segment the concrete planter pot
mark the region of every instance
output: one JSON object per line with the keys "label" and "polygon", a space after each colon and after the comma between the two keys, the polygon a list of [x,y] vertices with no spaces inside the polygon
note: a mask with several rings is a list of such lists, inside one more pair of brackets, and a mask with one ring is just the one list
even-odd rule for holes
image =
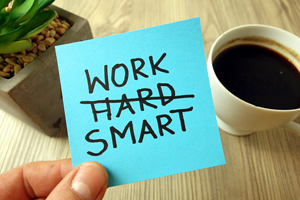
{"label": "concrete planter pot", "polygon": [[78,16],[52,5],[49,8],[58,12],[60,18],[67,20],[72,26],[69,30],[46,51],[23,69],[15,76],[11,79],[7,79],[0,77],[0,108],[10,114],[30,125],[36,129],[48,135],[53,136],[65,125],[65,121],[63,105],[56,56],[54,46],[74,42],[90,39],[93,37],[88,21]]}

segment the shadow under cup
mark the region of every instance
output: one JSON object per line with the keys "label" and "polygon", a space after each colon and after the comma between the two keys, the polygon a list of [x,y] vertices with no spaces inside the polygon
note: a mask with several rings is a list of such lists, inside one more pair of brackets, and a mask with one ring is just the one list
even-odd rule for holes
{"label": "shadow under cup", "polygon": [[[240,45],[256,45],[265,47],[279,53],[290,61],[296,68],[294,70],[300,74],[300,38],[286,31],[274,27],[263,25],[244,25],[231,29],[220,36],[214,43],[209,53],[207,64],[208,71],[212,94],[214,104],[219,128],[230,134],[241,136],[243,135],[247,135],[253,132],[266,130],[282,126],[287,128],[295,132],[300,133],[300,125],[292,121],[300,115],[300,107],[283,109],[275,108],[267,108],[249,103],[239,98],[228,90],[221,82],[218,78],[213,67],[213,62],[218,55],[228,49],[228,48]],[[300,86],[298,92],[296,91],[298,98],[300,93]]]}

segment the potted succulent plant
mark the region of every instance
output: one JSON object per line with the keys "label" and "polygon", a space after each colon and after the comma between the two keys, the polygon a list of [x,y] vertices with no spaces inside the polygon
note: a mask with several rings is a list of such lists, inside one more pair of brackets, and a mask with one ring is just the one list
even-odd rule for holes
{"label": "potted succulent plant", "polygon": [[52,5],[53,0],[14,0],[13,3],[9,0],[0,0],[0,108],[46,134],[53,135],[59,131],[65,124],[61,92],[55,52],[54,46],[62,44],[84,40],[92,38],[91,30],[87,20]]}
{"label": "potted succulent plant", "polygon": [[[48,7],[54,0],[46,0],[42,1],[34,0],[17,0],[13,1],[9,0],[2,0],[0,7],[1,12],[0,25],[0,54],[8,54],[15,53],[23,51],[32,47],[33,43],[28,39],[36,35],[44,30],[51,22],[55,16],[55,12],[51,10],[41,12],[44,8]],[[11,6],[7,7],[10,2]]]}

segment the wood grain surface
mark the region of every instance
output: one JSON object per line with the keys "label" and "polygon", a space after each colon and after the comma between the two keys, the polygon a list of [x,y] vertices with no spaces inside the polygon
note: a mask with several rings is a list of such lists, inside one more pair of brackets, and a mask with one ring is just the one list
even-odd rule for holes
{"label": "wood grain surface", "polygon": [[[227,199],[234,200],[238,199],[269,200],[295,200],[300,199],[300,137],[283,129],[276,129],[261,132],[257,132],[245,137],[235,137],[220,131],[227,165],[219,166],[156,179],[109,188],[104,199],[109,200],[123,199],[142,200],[171,200],[180,199],[187,200],[210,199],[214,200],[218,199],[222,200]],[[76,0],[56,0],[54,4],[87,19],[90,24],[95,38],[126,32],[200,16],[202,29],[205,52],[207,57],[210,48],[215,39],[223,32],[238,25],[258,23],[275,26],[286,30],[300,37],[300,0],[294,0],[164,0],[88,0],[84,1]],[[62,130],[56,137],[49,137],[35,130],[4,112],[0,110],[0,173],[15,167],[32,161],[43,160],[55,160],[70,157],[70,153],[66,129]]]}

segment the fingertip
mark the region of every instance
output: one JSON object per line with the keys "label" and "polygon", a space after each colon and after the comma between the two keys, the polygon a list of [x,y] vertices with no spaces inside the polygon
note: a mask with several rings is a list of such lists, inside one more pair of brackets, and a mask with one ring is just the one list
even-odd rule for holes
{"label": "fingertip", "polygon": [[90,161],[86,162],[80,165],[80,166],[83,165],[92,165],[96,167],[100,168],[100,170],[105,174],[103,174],[107,180],[108,178],[108,174],[104,166],[101,164],[95,161]]}
{"label": "fingertip", "polygon": [[100,163],[94,161],[90,161],[82,164],[78,166],[78,170],[76,174],[71,183],[71,188],[80,196],[84,199],[88,200],[93,199],[102,199],[105,193],[107,187],[108,179],[108,174],[106,170]]}

